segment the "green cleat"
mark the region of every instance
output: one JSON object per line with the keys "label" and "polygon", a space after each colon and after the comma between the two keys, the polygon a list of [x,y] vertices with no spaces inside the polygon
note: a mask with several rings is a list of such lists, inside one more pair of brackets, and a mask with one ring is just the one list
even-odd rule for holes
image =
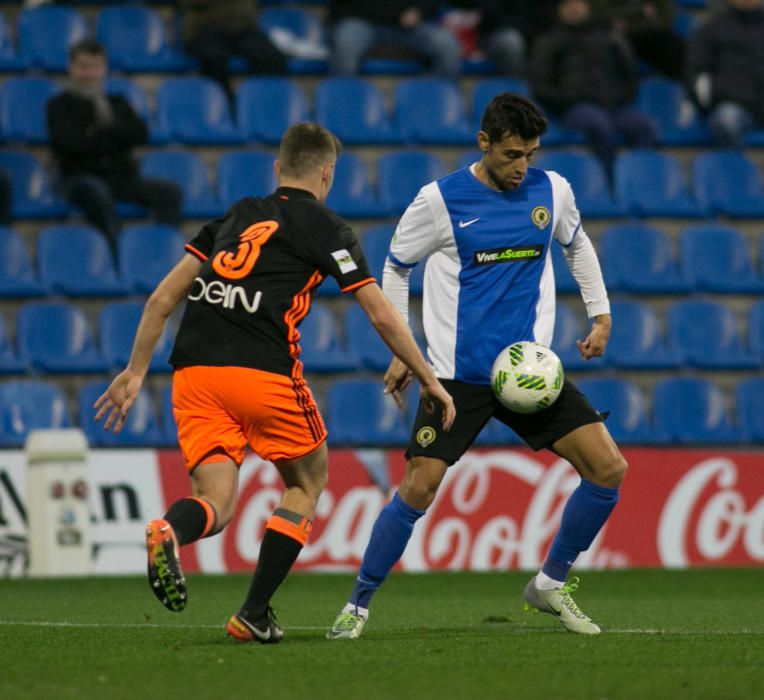
{"label": "green cleat", "polygon": [[570,595],[578,588],[579,578],[574,576],[566,585],[559,589],[541,590],[535,586],[535,575],[524,589],[525,610],[530,610],[544,612],[556,616],[567,630],[575,633],[593,635],[598,634],[602,631],[592,620],[583,613]]}
{"label": "green cleat", "polygon": [[332,627],[326,634],[326,639],[357,639],[361,634],[368,617],[368,612],[364,616],[355,605],[348,602],[336,619]]}

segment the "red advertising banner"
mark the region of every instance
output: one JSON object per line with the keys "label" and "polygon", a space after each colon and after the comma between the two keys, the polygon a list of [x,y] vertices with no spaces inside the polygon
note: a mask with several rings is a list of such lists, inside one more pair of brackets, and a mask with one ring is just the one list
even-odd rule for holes
{"label": "red advertising banner", "polygon": [[[588,552],[581,555],[576,565],[581,568],[656,566],[761,565],[764,561],[764,456],[763,452],[665,449],[628,449],[623,452],[631,465],[615,512]],[[522,449],[483,449],[468,452],[447,474],[434,503],[416,527],[399,567],[409,571],[439,570],[538,569],[558,526],[563,506],[580,479],[568,463],[547,452],[537,453]],[[329,486],[320,499],[311,537],[295,568],[319,570],[352,570],[358,567],[375,518],[389,497],[371,483],[363,464],[386,462],[392,485],[398,484],[405,467],[401,450],[331,450]],[[281,481],[272,465],[251,456],[241,469],[239,506],[235,518],[222,534],[184,549],[184,568],[189,571],[240,571],[254,568],[265,523],[277,504],[281,490]],[[164,501],[167,505],[188,491],[188,483],[177,452],[158,452]]]}

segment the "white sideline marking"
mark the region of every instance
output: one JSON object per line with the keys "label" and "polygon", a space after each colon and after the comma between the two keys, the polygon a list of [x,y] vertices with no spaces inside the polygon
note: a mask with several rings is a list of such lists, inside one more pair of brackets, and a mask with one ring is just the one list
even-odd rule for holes
{"label": "white sideline marking", "polygon": [[[0,620],[0,626],[20,626],[74,628],[110,628],[115,629],[150,628],[173,629],[222,629],[225,624],[172,624],[148,623],[121,623],[24,621]],[[615,634],[648,635],[764,635],[764,630],[674,630],[629,628],[621,629],[604,629],[602,633]],[[544,628],[520,628],[511,630],[516,633],[560,633],[560,629],[556,627]],[[328,626],[289,626],[284,629],[298,631],[312,631],[327,630]],[[441,628],[436,626],[417,626],[410,629],[429,629],[436,630]],[[465,631],[475,628],[465,627]],[[494,626],[486,623],[484,627]]]}

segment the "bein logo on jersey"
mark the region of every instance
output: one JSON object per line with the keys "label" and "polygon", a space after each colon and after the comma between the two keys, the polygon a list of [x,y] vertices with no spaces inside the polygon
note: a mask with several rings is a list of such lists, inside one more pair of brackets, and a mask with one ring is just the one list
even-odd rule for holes
{"label": "bein logo on jersey", "polygon": [[215,305],[219,304],[228,309],[233,309],[240,305],[246,312],[253,314],[258,310],[262,296],[262,292],[257,290],[250,301],[245,290],[242,286],[234,285],[217,280],[206,282],[200,277],[196,277],[188,297],[189,301],[198,301],[203,299],[210,304]]}
{"label": "bein logo on jersey", "polygon": [[212,262],[213,270],[223,278],[237,280],[246,277],[252,270],[260,255],[262,246],[266,243],[280,226],[276,221],[269,220],[258,222],[247,228],[239,237],[240,242],[236,251],[225,250],[218,252]]}
{"label": "bein logo on jersey", "polygon": [[526,246],[492,249],[481,251],[475,251],[472,262],[476,265],[482,265],[530,261],[540,258],[544,249],[544,245],[539,244]]}

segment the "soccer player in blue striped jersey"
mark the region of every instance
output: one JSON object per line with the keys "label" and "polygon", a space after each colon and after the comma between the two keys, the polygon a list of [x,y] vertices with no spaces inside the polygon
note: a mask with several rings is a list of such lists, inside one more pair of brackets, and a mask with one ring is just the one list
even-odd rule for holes
{"label": "soccer player in blue striped jersey", "polygon": [[[534,414],[516,414],[499,403],[490,387],[490,372],[494,359],[505,346],[522,339],[551,345],[555,314],[555,289],[550,246],[561,245],[593,325],[586,338],[576,342],[584,359],[603,355],[612,326],[609,303],[596,253],[581,224],[572,188],[559,174],[530,167],[548,123],[536,105],[519,96],[503,92],[486,107],[477,137],[482,159],[422,188],[401,218],[393,238],[383,276],[383,291],[406,318],[408,314],[408,280],[411,269],[426,257],[423,316],[429,359],[444,386],[454,398],[458,416],[448,434],[438,428],[438,416],[419,406],[407,452],[408,466],[397,492],[377,517],[352,594],[326,637],[331,639],[358,638],[368,618],[371,598],[404,551],[417,520],[426,513],[447,470],[465,452],[492,416],[509,426],[535,450],[548,449],[572,463],[582,480],[566,504],[558,531],[541,570],[530,580],[523,593],[527,606],[556,616],[568,631],[595,635],[601,630],[578,606],[571,596],[577,585],[577,577],[568,581],[568,572],[580,552],[587,550],[615,507],[627,464],[604,425],[602,417],[568,378],[555,404]],[[400,404],[400,394],[412,377],[402,362],[394,358],[385,376],[385,388]]]}

